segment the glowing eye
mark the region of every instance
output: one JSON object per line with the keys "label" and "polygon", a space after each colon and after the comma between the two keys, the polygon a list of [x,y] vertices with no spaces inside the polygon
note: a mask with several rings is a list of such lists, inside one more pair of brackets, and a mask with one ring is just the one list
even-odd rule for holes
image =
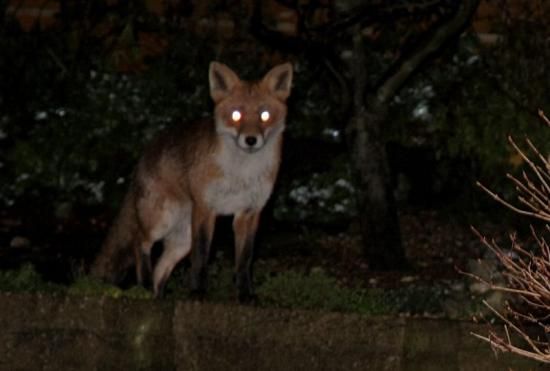
{"label": "glowing eye", "polygon": [[234,122],[236,122],[240,121],[240,120],[242,116],[240,112],[241,111],[235,110],[234,110],[231,117]]}
{"label": "glowing eye", "polygon": [[267,111],[262,111],[260,115],[261,121],[263,122],[267,122],[270,118],[270,113]]}

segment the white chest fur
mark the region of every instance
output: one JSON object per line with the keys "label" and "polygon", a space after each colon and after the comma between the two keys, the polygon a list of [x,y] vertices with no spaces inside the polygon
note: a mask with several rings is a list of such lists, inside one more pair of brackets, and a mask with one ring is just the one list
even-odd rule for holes
{"label": "white chest fur", "polygon": [[239,148],[232,139],[222,140],[221,150],[216,155],[216,160],[224,175],[208,185],[205,195],[207,204],[219,215],[231,215],[246,210],[261,210],[267,201],[272,191],[274,179],[273,175],[279,160],[279,155],[275,140],[270,141],[258,151],[253,153],[248,153]]}

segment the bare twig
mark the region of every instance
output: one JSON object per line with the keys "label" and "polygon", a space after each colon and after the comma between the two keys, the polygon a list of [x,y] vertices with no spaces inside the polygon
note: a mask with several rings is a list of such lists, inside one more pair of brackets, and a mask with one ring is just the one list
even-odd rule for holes
{"label": "bare twig", "polygon": [[550,121],[545,115],[543,111],[539,109],[538,112],[539,118],[540,116],[542,120],[550,127]]}
{"label": "bare twig", "polygon": [[515,206],[501,198],[498,194],[494,193],[478,181],[476,185],[485,191],[489,195],[498,202],[515,212],[522,215],[525,215],[541,219],[550,222],[550,217],[545,217],[535,212],[526,211]]}

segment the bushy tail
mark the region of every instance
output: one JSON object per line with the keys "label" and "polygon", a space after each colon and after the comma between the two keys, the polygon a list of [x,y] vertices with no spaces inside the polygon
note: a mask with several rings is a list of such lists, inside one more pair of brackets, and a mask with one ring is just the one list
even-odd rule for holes
{"label": "bushy tail", "polygon": [[92,265],[89,273],[94,277],[110,283],[119,283],[124,277],[129,267],[135,263],[134,242],[136,237],[139,232],[138,223],[135,207],[133,192],[130,190],[126,195],[119,213],[110,229],[106,239],[99,254]]}

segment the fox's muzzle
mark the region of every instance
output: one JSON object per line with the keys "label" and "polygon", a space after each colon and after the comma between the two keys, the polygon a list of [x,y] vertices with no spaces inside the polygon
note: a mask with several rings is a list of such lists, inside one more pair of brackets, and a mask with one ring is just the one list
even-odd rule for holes
{"label": "fox's muzzle", "polygon": [[240,133],[237,138],[237,145],[242,149],[250,153],[252,153],[262,148],[265,142],[263,135],[259,134],[250,134]]}

